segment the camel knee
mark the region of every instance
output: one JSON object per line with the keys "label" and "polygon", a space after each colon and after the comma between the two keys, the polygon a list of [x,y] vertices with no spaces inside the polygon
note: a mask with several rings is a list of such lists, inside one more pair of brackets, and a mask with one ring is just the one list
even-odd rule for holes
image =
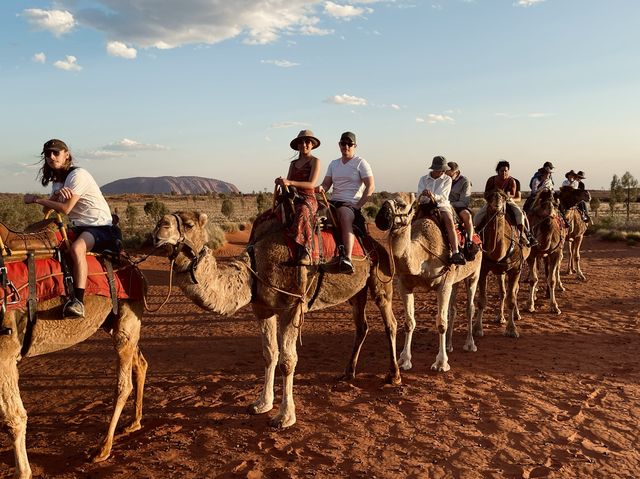
{"label": "camel knee", "polygon": [[279,364],[280,371],[284,376],[288,376],[293,374],[297,363],[297,357],[290,356],[285,358],[283,357]]}

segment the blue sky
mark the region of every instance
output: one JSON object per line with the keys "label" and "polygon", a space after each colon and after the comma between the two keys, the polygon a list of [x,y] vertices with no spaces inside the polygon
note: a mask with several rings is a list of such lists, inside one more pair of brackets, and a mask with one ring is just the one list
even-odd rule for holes
{"label": "blue sky", "polygon": [[195,175],[229,181],[245,192],[273,189],[273,178],[285,174],[293,152],[287,145],[300,129],[311,128],[323,143],[316,151],[324,169],[339,153],[337,142],[341,131],[350,130],[358,134],[358,153],[372,164],[378,191],[414,190],[436,154],[457,162],[479,191],[500,158],[510,161],[512,174],[526,184],[534,171],[546,160],[554,162],[557,183],[569,169],[586,171],[588,188],[608,187],[612,176],[628,171],[640,179],[640,2],[633,0],[379,0],[359,1],[261,0],[94,0],[22,1],[0,1],[0,141],[2,145],[0,192],[42,192],[35,179],[42,142],[54,136],[68,142],[78,165],[88,168],[100,185],[130,176]]}

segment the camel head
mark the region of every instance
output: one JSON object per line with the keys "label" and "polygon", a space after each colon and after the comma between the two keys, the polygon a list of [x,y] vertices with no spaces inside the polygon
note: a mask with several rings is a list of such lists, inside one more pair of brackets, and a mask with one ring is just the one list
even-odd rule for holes
{"label": "camel head", "polygon": [[208,240],[208,234],[205,226],[207,222],[207,215],[202,213],[181,211],[171,214],[166,214],[157,223],[153,233],[154,246],[159,247],[165,246],[170,259],[175,259],[176,267],[178,271],[186,270],[194,260],[202,256],[206,251],[205,247]]}
{"label": "camel head", "polygon": [[385,201],[378,212],[375,219],[375,223],[378,228],[383,231],[393,230],[410,224],[415,212],[414,204],[415,202],[415,194],[411,193],[401,193],[394,194],[394,197]]}
{"label": "camel head", "polygon": [[531,208],[531,213],[536,216],[543,217],[550,217],[556,215],[557,201],[554,196],[553,192],[547,189],[539,191],[534,201]]}
{"label": "camel head", "polygon": [[587,202],[591,201],[591,194],[586,190],[575,189],[570,186],[564,186],[556,193],[555,197],[559,200],[560,204],[565,210],[571,208],[575,206],[582,201]]}
{"label": "camel head", "polygon": [[484,198],[487,203],[487,210],[489,213],[504,212],[506,204],[508,200],[508,196],[504,191],[496,189],[485,193]]}

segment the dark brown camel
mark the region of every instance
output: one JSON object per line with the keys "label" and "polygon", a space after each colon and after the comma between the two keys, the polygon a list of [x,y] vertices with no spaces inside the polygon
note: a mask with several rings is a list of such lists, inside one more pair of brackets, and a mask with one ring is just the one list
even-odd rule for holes
{"label": "dark brown camel", "polygon": [[[514,321],[520,319],[517,299],[519,288],[519,281],[522,268],[530,253],[530,248],[519,241],[520,236],[514,222],[508,220],[506,204],[509,197],[500,189],[485,193],[487,208],[485,219],[482,224],[475,226],[482,239],[483,247],[482,265],[480,273],[479,286],[479,298],[476,319],[474,323],[474,335],[483,336],[483,313],[487,303],[487,278],[490,272],[497,276],[499,288],[499,310],[496,320],[497,324],[506,324],[505,335],[518,338],[519,334]],[[504,309],[506,299],[509,320],[505,321]]]}

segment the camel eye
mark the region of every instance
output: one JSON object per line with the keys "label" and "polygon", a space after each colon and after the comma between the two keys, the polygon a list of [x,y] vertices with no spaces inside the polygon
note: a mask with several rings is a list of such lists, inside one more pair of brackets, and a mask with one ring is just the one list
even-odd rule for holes
{"label": "camel eye", "polygon": [[186,228],[191,229],[195,226],[195,223],[191,220],[184,223]]}

